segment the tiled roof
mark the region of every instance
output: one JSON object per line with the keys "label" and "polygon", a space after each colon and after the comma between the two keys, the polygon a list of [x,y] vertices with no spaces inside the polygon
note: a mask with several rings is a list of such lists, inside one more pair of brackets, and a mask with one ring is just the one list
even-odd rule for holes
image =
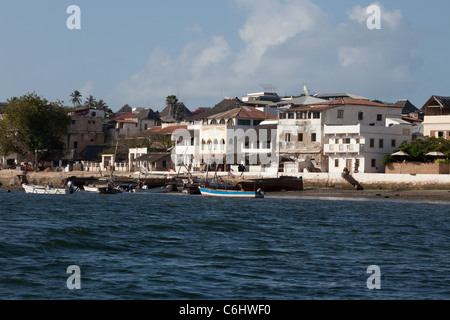
{"label": "tiled roof", "polygon": [[237,108],[217,114],[213,115],[207,118],[214,119],[230,118],[245,119],[277,119],[277,117],[276,116],[259,110],[254,107],[249,107],[245,106]]}
{"label": "tiled roof", "polygon": [[135,118],[137,114],[135,113],[129,113],[127,114],[113,118],[116,120],[120,120],[131,119]]}
{"label": "tiled roof", "polygon": [[168,126],[163,128],[158,126],[159,127],[153,127],[147,130],[147,131],[159,133],[164,134],[172,134],[175,130],[180,129],[186,129],[187,131],[187,125],[180,125],[176,126]]}

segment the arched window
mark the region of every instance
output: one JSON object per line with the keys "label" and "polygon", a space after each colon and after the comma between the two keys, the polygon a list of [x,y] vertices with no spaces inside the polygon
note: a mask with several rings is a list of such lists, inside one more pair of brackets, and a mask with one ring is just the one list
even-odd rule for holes
{"label": "arched window", "polygon": [[227,122],[227,126],[233,126],[234,124],[233,119],[229,119]]}
{"label": "arched window", "polygon": [[225,140],[223,139],[221,139],[220,144],[220,150],[223,151],[224,150]]}
{"label": "arched window", "polygon": [[226,124],[225,119],[221,119],[219,123],[221,125],[225,125]]}
{"label": "arched window", "polygon": [[217,121],[218,120],[214,119],[212,120],[211,120],[210,124],[213,125],[217,125]]}
{"label": "arched window", "polygon": [[213,149],[216,150],[217,150],[218,140],[216,139],[214,139],[213,146],[214,144]]}
{"label": "arched window", "polygon": [[203,151],[205,149],[205,145],[206,143],[204,139],[202,139],[202,143],[201,148]]}

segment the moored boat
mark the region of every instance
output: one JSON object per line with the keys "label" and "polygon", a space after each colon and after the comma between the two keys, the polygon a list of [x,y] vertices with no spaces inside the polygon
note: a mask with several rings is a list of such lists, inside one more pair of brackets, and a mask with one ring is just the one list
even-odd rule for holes
{"label": "moored boat", "polygon": [[166,185],[168,186],[157,187],[151,188],[147,188],[149,187],[145,186],[142,188],[134,188],[132,192],[139,193],[167,193],[171,191],[172,190],[172,186],[170,185]]}
{"label": "moored boat", "polygon": [[70,194],[74,192],[75,191],[71,188],[56,188],[50,185],[46,186],[41,186],[29,184],[21,184],[24,189],[26,193],[35,194]]}
{"label": "moored boat", "polygon": [[264,192],[261,192],[263,191],[259,189],[256,191],[246,191],[236,190],[216,189],[200,187],[199,186],[200,193],[201,191],[202,196],[219,197],[228,197],[249,198],[264,198]]}

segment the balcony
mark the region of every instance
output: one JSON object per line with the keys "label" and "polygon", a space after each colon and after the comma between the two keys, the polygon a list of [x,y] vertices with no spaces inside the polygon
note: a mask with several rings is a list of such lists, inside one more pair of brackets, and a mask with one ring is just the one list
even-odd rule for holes
{"label": "balcony", "polygon": [[324,153],[327,154],[359,154],[364,149],[364,145],[360,144],[325,144],[324,147]]}

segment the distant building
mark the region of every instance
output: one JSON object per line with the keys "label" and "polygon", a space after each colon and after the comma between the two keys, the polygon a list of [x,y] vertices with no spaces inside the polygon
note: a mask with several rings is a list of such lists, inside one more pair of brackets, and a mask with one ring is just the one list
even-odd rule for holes
{"label": "distant building", "polygon": [[105,111],[103,110],[91,108],[80,108],[69,113],[71,120],[66,138],[64,155],[62,159],[70,162],[75,161],[83,160],[81,154],[87,147],[103,145],[105,142],[105,134],[103,130],[103,122],[105,115]]}
{"label": "distant building", "polygon": [[424,115],[423,127],[425,136],[436,137],[442,137],[446,139],[450,139],[450,97],[438,96],[433,95],[424,105],[421,110],[423,111]]}

